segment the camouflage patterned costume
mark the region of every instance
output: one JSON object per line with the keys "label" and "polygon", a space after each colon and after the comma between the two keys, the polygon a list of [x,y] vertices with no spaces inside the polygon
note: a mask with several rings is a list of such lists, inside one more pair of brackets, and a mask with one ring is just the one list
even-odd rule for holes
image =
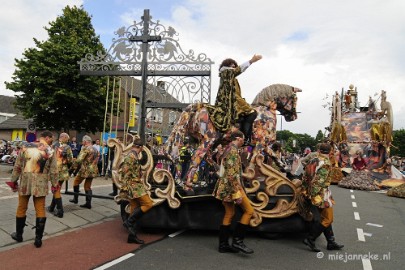
{"label": "camouflage patterned costume", "polygon": [[[100,154],[91,144],[83,146],[77,158],[74,162],[72,166],[73,169],[77,169],[80,165],[79,171],[75,178],[73,185],[73,189],[75,193],[78,193],[80,189],[80,185],[85,179],[84,188],[86,195],[86,203],[79,206],[81,207],[91,209],[92,192],[91,187],[92,182],[93,178],[99,175],[97,164]],[[78,202],[78,195],[74,195],[73,199],[68,201],[77,204]],[[90,142],[90,138],[86,135],[84,137],[88,137],[86,143]]]}
{"label": "camouflage patterned costume", "polygon": [[139,138],[134,140],[132,149],[124,158],[123,162],[120,166],[119,172],[123,184],[120,191],[120,196],[126,196],[130,205],[131,213],[129,217],[125,220],[123,225],[128,229],[129,233],[127,241],[129,243],[143,244],[145,242],[137,237],[137,223],[140,218],[153,207],[153,202],[142,181],[142,175],[141,166],[145,160],[144,161],[142,151],[143,143]]}
{"label": "camouflage patterned costume", "polygon": [[[69,180],[70,176],[69,170],[72,164],[73,160],[73,154],[70,146],[67,144],[68,136],[66,133],[61,133],[65,135],[65,136],[53,145],[57,162],[58,171],[58,175],[57,179],[60,187],[53,195],[51,203],[47,208],[49,212],[60,218],[62,218],[64,214],[62,199],[60,190],[64,182]],[[57,208],[57,212],[54,214],[55,208]]]}
{"label": "camouflage patterned costume", "polygon": [[241,183],[241,179],[242,167],[241,159],[239,155],[237,147],[231,143],[228,146],[223,155],[225,157],[222,161],[222,165],[224,166],[224,174],[217,182],[213,192],[213,196],[218,199],[222,201],[228,202],[232,202],[236,199],[240,197],[243,190]]}
{"label": "camouflage patterned costume", "polygon": [[48,193],[49,187],[49,182],[51,182],[53,191],[57,189],[58,185],[57,178],[57,165],[55,156],[52,148],[48,145],[52,140],[53,135],[50,131],[46,131],[41,134],[39,143],[31,143],[24,146],[17,157],[11,179],[15,183],[20,180],[17,212],[16,215],[16,232],[11,233],[11,237],[18,242],[23,242],[23,232],[26,225],[26,212],[28,208],[28,203],[32,194],[36,214],[35,233],[35,238],[34,245],[38,248],[42,246],[42,239],[45,227],[46,220],[45,205],[45,198]]}
{"label": "camouflage patterned costume", "polygon": [[[239,131],[231,133],[231,138],[232,142],[225,149],[221,163],[220,177],[214,189],[213,196],[217,199],[221,200],[224,207],[225,211],[219,232],[219,246],[218,251],[222,253],[228,252],[233,253],[240,251],[246,254],[252,254],[254,251],[246,246],[244,243],[245,234],[252,216],[253,216],[254,210],[242,186],[242,164],[238,149],[243,143],[243,133]],[[234,230],[232,242],[232,246],[230,246],[228,240],[230,233],[232,221],[235,215],[235,206],[242,208],[243,213]]]}
{"label": "camouflage patterned costume", "polygon": [[340,250],[345,246],[337,243],[336,243],[332,226],[334,218],[333,207],[334,201],[329,187],[332,181],[331,176],[332,167],[330,159],[331,147],[329,143],[321,143],[318,147],[318,151],[317,156],[310,160],[305,167],[305,172],[303,178],[303,194],[310,200],[311,206],[311,211],[314,217],[312,221],[308,236],[304,239],[303,243],[309,247],[313,252],[318,252],[321,250],[315,245],[315,241],[322,233],[326,236],[328,250]]}
{"label": "camouflage patterned costume", "polygon": [[125,158],[119,170],[123,184],[122,189],[121,187],[121,192],[127,193],[127,196],[132,199],[141,197],[144,195],[148,194],[142,181],[141,176],[141,165],[136,151],[131,151]]}
{"label": "camouflage patterned costume", "polygon": [[53,151],[42,139],[39,144],[31,143],[23,147],[16,160],[11,178],[12,182],[16,182],[20,179],[19,188],[19,195],[31,195],[35,197],[39,197],[46,196],[49,191],[49,187],[48,182],[51,182],[53,186],[57,186],[57,168],[56,159],[54,158]]}
{"label": "camouflage patterned costume", "polygon": [[56,155],[58,170],[58,178],[57,178],[59,182],[63,182],[69,180],[70,176],[69,171],[70,166],[72,165],[73,159],[73,154],[71,148],[67,143],[57,142],[58,143],[54,144],[54,148]]}
{"label": "camouflage patterned costume", "polygon": [[329,187],[331,183],[331,166],[329,158],[318,154],[316,158],[315,156],[305,167],[305,172],[303,180],[303,190],[305,196],[310,199],[312,204],[320,208],[327,208],[331,207],[334,203]]}
{"label": "camouflage patterned costume", "polygon": [[99,153],[93,148],[94,147],[90,145],[88,146],[83,146],[77,158],[74,162],[72,166],[72,167],[76,169],[80,166],[79,172],[78,172],[77,176],[83,178],[93,178],[98,176],[98,170],[97,166],[98,158]]}

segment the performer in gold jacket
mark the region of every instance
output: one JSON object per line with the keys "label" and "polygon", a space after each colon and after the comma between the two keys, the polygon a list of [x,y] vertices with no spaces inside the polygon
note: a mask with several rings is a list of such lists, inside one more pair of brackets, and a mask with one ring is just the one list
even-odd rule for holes
{"label": "performer in gold jacket", "polygon": [[243,132],[247,141],[251,140],[252,127],[253,121],[256,119],[257,113],[246,101],[242,96],[240,87],[237,76],[244,72],[252,63],[256,62],[263,57],[260,55],[254,55],[250,60],[239,66],[236,61],[230,58],[226,59],[221,63],[219,71],[220,81],[219,88],[214,106],[207,106],[211,120],[217,129],[223,132],[228,131],[234,123],[239,122],[241,131]]}
{"label": "performer in gold jacket", "polygon": [[[72,164],[73,160],[73,154],[71,148],[68,144],[69,139],[69,135],[66,133],[61,133],[59,136],[59,141],[54,144],[53,147],[55,152],[55,156],[57,161],[58,171],[58,178],[59,186],[62,187],[63,183],[69,180],[70,176],[69,169]],[[59,189],[53,194],[53,198],[51,204],[47,208],[48,211],[58,217],[62,218],[64,213],[63,206],[60,189]],[[57,211],[54,214],[54,212],[56,206]]]}
{"label": "performer in gold jacket", "polygon": [[18,189],[19,194],[18,199],[18,204],[16,216],[16,232],[11,233],[11,237],[18,242],[23,242],[23,235],[26,219],[26,212],[28,208],[29,199],[32,195],[36,213],[35,238],[34,245],[38,248],[42,246],[42,239],[45,227],[46,220],[45,205],[45,197],[48,193],[50,181],[52,185],[52,193],[59,189],[57,178],[57,166],[55,157],[51,145],[53,138],[53,134],[49,131],[45,131],[41,133],[38,143],[29,143],[23,147],[16,160],[13,171],[11,181],[15,186],[18,186],[18,180],[20,181]]}
{"label": "performer in gold jacket", "polygon": [[321,250],[315,245],[315,241],[323,232],[326,238],[328,250],[340,250],[345,246],[336,243],[332,227],[333,218],[334,218],[332,205],[335,204],[329,187],[332,181],[331,177],[332,167],[329,156],[331,149],[331,145],[327,143],[321,143],[318,147],[318,154],[311,159],[305,167],[305,172],[303,178],[303,184],[304,194],[308,199],[312,205],[313,219],[308,237],[303,240],[304,244],[308,246],[313,251],[318,252]]}
{"label": "performer in gold jacket", "polygon": [[[238,130],[231,133],[231,142],[225,150],[221,162],[221,166],[223,166],[223,174],[220,169],[220,177],[214,189],[213,196],[221,201],[225,209],[225,214],[220,228],[219,243],[219,252],[223,253],[228,252],[234,253],[240,251],[247,254],[252,254],[254,251],[246,246],[243,241],[244,239],[246,230],[254,211],[245,193],[241,183],[242,167],[241,159],[237,150],[243,145],[244,139],[244,134]],[[228,240],[230,233],[231,224],[235,213],[235,204],[240,205],[244,212],[241,218],[240,222],[238,222],[233,237],[232,246],[230,246]]]}
{"label": "performer in gold jacket", "polygon": [[145,242],[138,238],[137,235],[136,222],[148,211],[153,207],[153,202],[142,180],[141,166],[143,162],[143,156],[142,152],[143,148],[143,142],[139,139],[135,139],[131,151],[126,155],[122,164],[119,170],[123,184],[119,194],[122,196],[126,196],[129,200],[131,210],[131,214],[127,220],[122,224],[128,229],[129,233],[127,243],[133,243],[142,244]]}
{"label": "performer in gold jacket", "polygon": [[[92,146],[92,140],[89,135],[84,135],[82,141],[82,147],[79,155],[72,165],[72,169],[76,170],[80,167],[79,171],[74,180],[73,189],[75,193],[78,193],[80,189],[80,184],[85,180],[84,187],[86,195],[86,203],[79,206],[81,207],[91,209],[92,192],[91,187],[92,182],[93,178],[99,176],[97,165],[98,160],[99,156],[99,152]],[[78,195],[74,195],[74,198],[68,201],[77,204],[78,202]]]}

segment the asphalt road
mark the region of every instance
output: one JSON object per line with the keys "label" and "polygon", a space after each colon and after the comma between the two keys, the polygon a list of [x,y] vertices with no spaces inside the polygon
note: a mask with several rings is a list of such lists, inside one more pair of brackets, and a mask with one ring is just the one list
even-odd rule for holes
{"label": "asphalt road", "polygon": [[317,241],[318,246],[322,249],[322,253],[311,252],[301,243],[305,235],[292,233],[284,235],[276,240],[265,239],[257,235],[249,234],[245,240],[246,244],[255,250],[254,255],[232,254],[221,254],[217,252],[218,237],[217,232],[209,231],[185,231],[176,235],[143,247],[117,260],[101,266],[95,269],[109,269],[113,270],[138,268],[143,269],[245,269],[388,269],[403,269],[405,246],[401,243],[405,242],[405,200],[398,198],[389,197],[384,194],[379,193],[345,189],[333,186],[332,191],[336,200],[334,230],[337,241],[345,245],[344,249],[340,251],[327,251],[325,238],[321,236]]}

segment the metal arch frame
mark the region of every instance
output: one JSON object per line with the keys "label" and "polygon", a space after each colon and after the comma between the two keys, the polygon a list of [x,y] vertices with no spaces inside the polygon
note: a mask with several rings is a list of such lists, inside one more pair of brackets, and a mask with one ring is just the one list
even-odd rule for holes
{"label": "metal arch frame", "polygon": [[[154,22],[149,14],[149,10],[145,9],[141,20],[126,28],[121,26],[115,33],[117,37],[112,40],[112,44],[106,53],[98,51],[96,55],[88,54],[78,62],[80,66],[80,74],[94,76],[142,76],[142,91],[140,99],[141,109],[141,118],[138,127],[138,133],[145,142],[146,108],[184,108],[186,104],[199,102],[210,103],[211,99],[211,66],[215,63],[203,53],[196,55],[192,49],[185,53],[179,43],[178,34],[172,26],[167,28],[158,21]],[[155,102],[147,104],[146,99],[147,95],[154,94],[147,91],[156,92],[157,87],[147,87],[148,77],[158,77],[169,83],[170,88],[164,89],[171,97],[176,99],[180,103]]]}

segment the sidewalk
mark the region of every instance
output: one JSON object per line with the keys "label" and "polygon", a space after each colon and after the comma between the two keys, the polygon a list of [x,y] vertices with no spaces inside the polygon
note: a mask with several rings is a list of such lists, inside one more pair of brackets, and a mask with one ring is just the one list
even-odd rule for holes
{"label": "sidewalk", "polygon": [[[62,193],[62,197],[64,208],[64,214],[63,218],[59,218],[47,212],[47,220],[43,240],[55,236],[93,225],[98,224],[115,219],[119,216],[119,206],[113,200],[107,199],[93,198],[92,203],[92,209],[81,208],[79,205],[85,203],[85,196],[79,196],[79,204],[73,204],[68,201],[73,196],[64,194],[65,190],[65,186],[63,186]],[[17,248],[28,244],[32,244],[35,237],[35,229],[31,229],[35,224],[35,212],[33,203],[31,198],[28,206],[26,226],[24,230],[23,238],[24,240],[21,244],[11,238],[10,233],[15,232],[16,220],[15,214],[18,202],[17,192],[12,195],[0,197],[0,252],[11,249]],[[111,184],[111,179],[106,180],[103,178],[96,178],[92,188],[94,195],[101,195],[105,196],[112,191]],[[46,198],[46,205],[50,204],[53,195],[50,192]],[[0,185],[5,185],[5,178],[1,178]],[[81,185],[81,193],[83,193],[83,185]],[[71,185],[72,181],[69,181],[69,186]],[[71,186],[68,191],[72,191]]]}

